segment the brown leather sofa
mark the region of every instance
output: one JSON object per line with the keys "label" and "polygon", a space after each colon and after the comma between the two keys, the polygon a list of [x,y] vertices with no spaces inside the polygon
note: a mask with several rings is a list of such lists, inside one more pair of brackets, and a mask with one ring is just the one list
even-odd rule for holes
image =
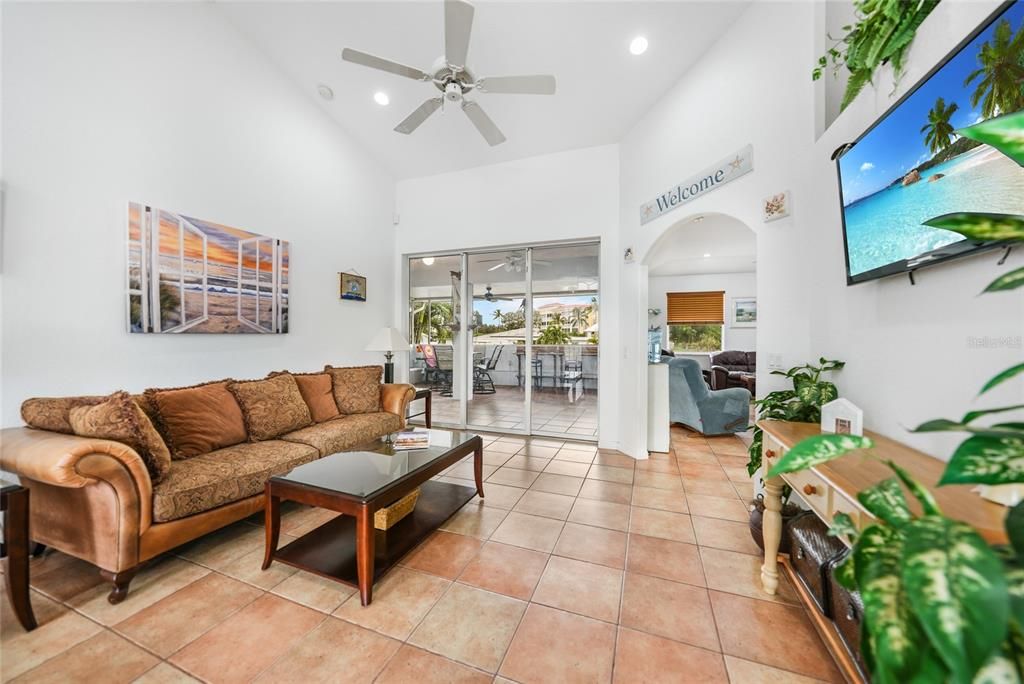
{"label": "brown leather sofa", "polygon": [[[251,429],[246,441],[192,457],[171,459],[156,483],[148,462],[124,442],[27,427],[0,430],[0,468],[16,475],[31,491],[30,529],[33,541],[92,563],[113,586],[108,601],[116,604],[126,597],[130,581],[144,563],[169,550],[264,509],[264,485],[269,478],[302,464],[402,429],[407,406],[416,392],[410,384],[379,384],[379,404],[375,412],[339,415],[263,441],[254,441]],[[28,401],[51,401],[58,409],[75,404],[73,399]],[[341,397],[336,381],[333,396]],[[131,399],[143,403],[141,394]]]}
{"label": "brown leather sofa", "polygon": [[752,375],[756,373],[756,352],[735,351],[729,350],[712,355],[709,381],[712,390],[720,390],[732,387],[741,387],[750,390],[753,396],[754,392],[754,380]]}

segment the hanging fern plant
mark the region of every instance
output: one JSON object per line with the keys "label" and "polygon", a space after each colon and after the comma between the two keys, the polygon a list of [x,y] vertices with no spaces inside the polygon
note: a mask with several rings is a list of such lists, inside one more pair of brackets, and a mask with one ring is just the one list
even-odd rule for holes
{"label": "hanging fern plant", "polygon": [[842,27],[846,35],[838,39],[828,36],[833,43],[824,56],[820,57],[812,75],[813,80],[819,80],[831,62],[832,72],[838,72],[843,66],[851,73],[840,106],[842,112],[871,80],[879,65],[891,63],[898,81],[903,72],[903,61],[919,26],[937,5],[940,0],[855,0],[854,5],[857,20],[855,24]]}

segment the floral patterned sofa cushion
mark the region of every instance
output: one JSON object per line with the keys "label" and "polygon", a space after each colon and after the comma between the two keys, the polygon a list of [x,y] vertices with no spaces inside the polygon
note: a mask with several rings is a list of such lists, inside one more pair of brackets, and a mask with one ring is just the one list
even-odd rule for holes
{"label": "floral patterned sofa cushion", "polygon": [[158,523],[179,519],[261,493],[270,477],[286,472],[297,466],[317,459],[321,455],[315,448],[295,442],[270,440],[260,442],[240,444],[184,460],[173,461],[163,481],[153,488],[153,522]]}
{"label": "floral patterned sofa cushion", "polygon": [[280,439],[306,444],[317,448],[323,457],[370,441],[400,429],[401,419],[397,415],[383,412],[344,416],[282,435]]}
{"label": "floral patterned sofa cushion", "polygon": [[336,368],[329,365],[323,370],[332,376],[334,397],[340,412],[347,415],[356,414],[376,413],[382,410],[380,395],[381,391],[383,366],[371,366]]}
{"label": "floral patterned sofa cushion", "polygon": [[243,381],[236,381],[229,384],[228,388],[235,397],[241,408],[250,441],[261,441],[275,438],[284,433],[304,427],[312,423],[312,417],[308,406],[303,398],[295,378],[289,374],[280,374],[263,380]]}

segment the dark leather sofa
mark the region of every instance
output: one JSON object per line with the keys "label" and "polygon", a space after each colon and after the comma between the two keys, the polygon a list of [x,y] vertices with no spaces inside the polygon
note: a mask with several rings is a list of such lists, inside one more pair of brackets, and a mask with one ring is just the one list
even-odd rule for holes
{"label": "dark leather sofa", "polygon": [[756,352],[749,352],[733,350],[727,350],[711,356],[710,382],[712,390],[719,390],[731,387],[740,387],[748,389],[753,393],[753,379],[744,379],[756,371]]}

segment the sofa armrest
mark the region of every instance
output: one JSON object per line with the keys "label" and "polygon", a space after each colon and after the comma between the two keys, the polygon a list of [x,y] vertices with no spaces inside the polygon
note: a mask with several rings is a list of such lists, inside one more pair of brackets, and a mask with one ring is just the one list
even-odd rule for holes
{"label": "sofa armrest", "polygon": [[397,415],[401,421],[401,426],[404,430],[406,412],[408,404],[412,401],[415,395],[415,386],[408,384],[383,384],[381,390],[381,401],[383,411]]}
{"label": "sofa armrest", "polygon": [[26,479],[57,487],[82,488],[101,483],[112,486],[124,503],[137,500],[140,519],[137,524],[141,533],[151,524],[152,498],[152,480],[141,457],[130,447],[117,441],[81,437],[31,428],[9,428],[0,431],[0,468]]}

